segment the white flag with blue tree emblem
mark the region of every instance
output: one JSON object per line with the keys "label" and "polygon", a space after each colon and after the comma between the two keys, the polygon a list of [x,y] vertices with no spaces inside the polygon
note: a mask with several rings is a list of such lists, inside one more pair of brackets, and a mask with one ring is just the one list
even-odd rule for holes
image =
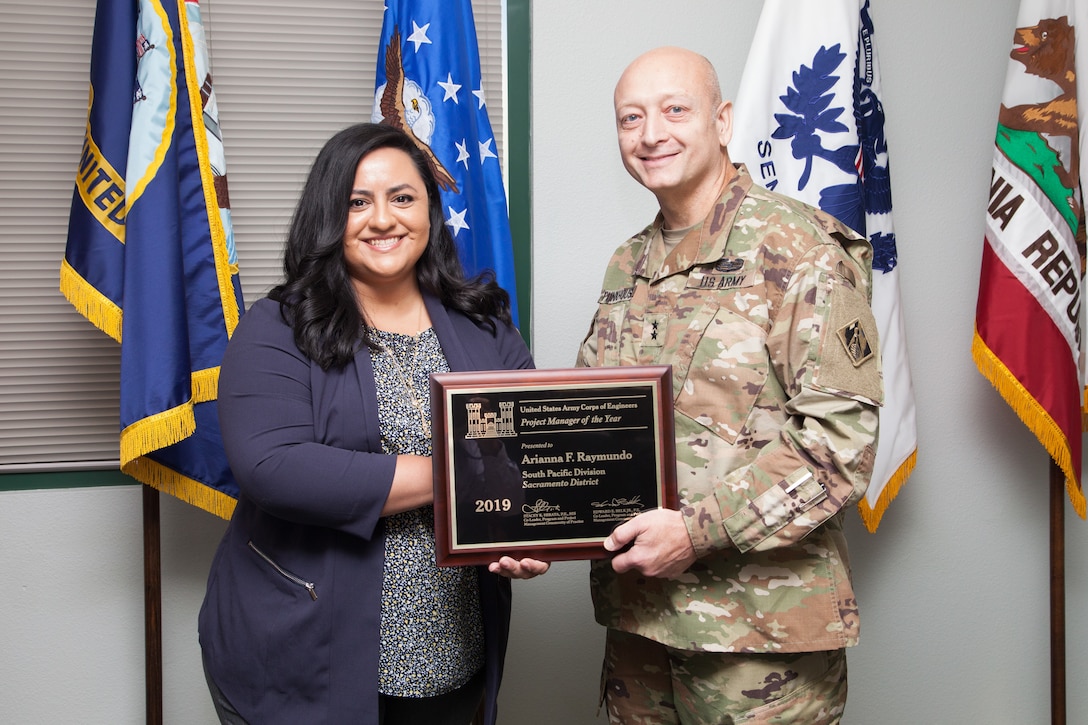
{"label": "white flag with blue tree emblem", "polygon": [[883,514],[915,465],[917,442],[914,399],[899,294],[896,241],[892,225],[890,181],[881,88],[868,0],[765,0],[735,103],[734,135],[729,147],[732,161],[745,163],[754,180],[767,188],[821,208],[869,239],[874,249],[872,305],[878,326],[883,363],[886,402],[880,414],[879,444],[871,485],[858,508],[869,531],[875,531]]}

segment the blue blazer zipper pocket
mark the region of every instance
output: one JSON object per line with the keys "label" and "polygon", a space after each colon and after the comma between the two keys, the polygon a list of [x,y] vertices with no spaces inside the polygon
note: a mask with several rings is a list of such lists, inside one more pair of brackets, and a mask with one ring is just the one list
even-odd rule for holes
{"label": "blue blazer zipper pocket", "polygon": [[285,579],[307,590],[312,600],[317,601],[317,596],[315,589],[315,583],[307,581],[295,575],[283,568],[260,549],[250,540],[247,545]]}

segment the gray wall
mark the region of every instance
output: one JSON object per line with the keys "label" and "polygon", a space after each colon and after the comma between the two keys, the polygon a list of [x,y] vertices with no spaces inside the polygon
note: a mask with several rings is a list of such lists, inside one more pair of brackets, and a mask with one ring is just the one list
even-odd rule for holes
{"label": "gray wall", "polygon": [[[1041,723],[1049,720],[1048,531],[1045,454],[972,365],[970,346],[992,142],[1018,0],[918,0],[910,3],[875,0],[873,11],[884,84],[903,298],[919,408],[919,466],[874,536],[851,514],[849,532],[862,615],[862,644],[850,652],[851,693],[846,725],[997,724]],[[714,59],[728,96],[734,95],[759,9],[757,2],[618,0],[537,0],[533,13],[534,350],[541,367],[569,367],[589,321],[605,261],[616,244],[650,220],[654,199],[623,172],[616,152],[611,107],[611,88],[626,62],[650,46],[678,43]],[[14,723],[79,722],[143,722],[143,668],[140,494],[135,487],[0,493],[0,719]],[[563,563],[542,579],[515,583],[515,625],[502,700],[503,722],[518,725],[594,724],[602,631],[591,620],[585,563]],[[164,690],[166,723],[212,723],[195,644],[195,620],[211,555],[224,524],[204,513],[163,496]],[[1081,614],[1088,602],[1088,525],[1067,512],[1069,723],[1088,722],[1088,700],[1078,676],[1088,670],[1088,628]]]}

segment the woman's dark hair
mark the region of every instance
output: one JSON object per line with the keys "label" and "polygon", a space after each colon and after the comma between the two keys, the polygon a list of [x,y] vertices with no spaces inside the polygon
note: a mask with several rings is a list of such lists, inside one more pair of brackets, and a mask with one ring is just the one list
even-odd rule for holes
{"label": "woman's dark hair", "polygon": [[292,326],[297,347],[324,369],[343,366],[351,360],[361,344],[370,344],[370,334],[344,262],[343,243],[350,199],[359,162],[372,151],[383,148],[396,148],[408,154],[423,180],[428,196],[430,235],[425,250],[415,266],[420,288],[436,295],[447,306],[470,317],[478,325],[495,330],[494,319],[510,324],[509,295],[496,283],[490,270],[466,280],[453,239],[442,215],[438,185],[426,156],[405,133],[391,126],[363,122],[340,131],[327,142],[314,161],[293,216],[284,250],[284,282],[272,289],[268,297],[280,302],[282,315]]}

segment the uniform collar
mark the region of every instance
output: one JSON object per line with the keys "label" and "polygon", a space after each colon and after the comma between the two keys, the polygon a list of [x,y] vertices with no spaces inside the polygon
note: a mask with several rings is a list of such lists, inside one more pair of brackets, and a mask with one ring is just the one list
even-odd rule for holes
{"label": "uniform collar", "polygon": [[662,233],[664,218],[659,212],[647,233],[648,240],[634,269],[636,275],[649,278],[652,283],[670,275],[688,271],[693,267],[716,262],[724,256],[727,241],[741,204],[752,187],[753,181],[743,164],[734,164],[737,174],[726,186],[721,196],[705,219],[688,233],[666,257]]}

